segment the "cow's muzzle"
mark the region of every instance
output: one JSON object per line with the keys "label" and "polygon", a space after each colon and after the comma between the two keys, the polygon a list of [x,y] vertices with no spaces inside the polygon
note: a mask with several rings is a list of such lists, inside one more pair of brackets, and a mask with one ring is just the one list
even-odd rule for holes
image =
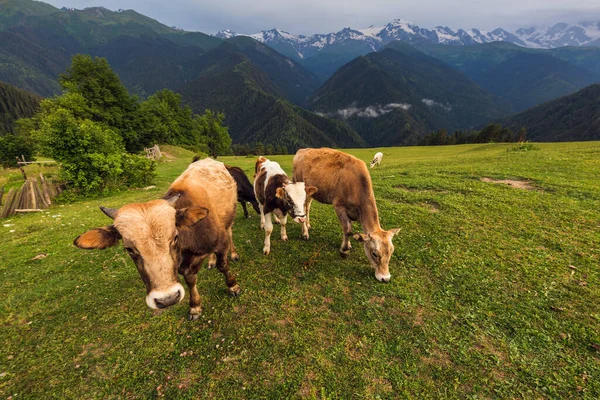
{"label": "cow's muzzle", "polygon": [[162,291],[158,291],[154,290],[149,293],[146,298],[146,302],[149,307],[153,309],[163,309],[178,303],[183,299],[184,295],[184,290],[181,284],[177,283],[168,290]]}

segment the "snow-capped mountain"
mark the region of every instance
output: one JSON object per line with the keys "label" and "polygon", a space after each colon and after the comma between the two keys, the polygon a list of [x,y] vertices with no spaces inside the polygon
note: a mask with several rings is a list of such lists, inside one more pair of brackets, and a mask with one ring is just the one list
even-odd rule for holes
{"label": "snow-capped mountain", "polygon": [[[378,50],[386,46],[390,42],[398,40],[409,42],[426,41],[443,44],[459,46],[497,41],[506,41],[525,47],[548,48],[567,46],[600,46],[600,21],[574,24],[559,23],[549,27],[537,28],[525,28],[519,29],[513,33],[500,28],[490,31],[486,31],[474,28],[466,30],[461,29],[453,30],[447,27],[439,26],[432,29],[422,28],[402,19],[397,19],[384,26],[372,26],[362,29],[345,28],[336,33],[320,34],[315,34],[311,36],[295,35],[279,29],[274,29],[253,34],[246,35],[277,49],[287,55],[299,59],[310,57],[324,50],[330,50],[334,47],[344,47],[358,53]],[[217,32],[216,37],[225,38],[242,35],[228,30]]]}
{"label": "snow-capped mountain", "polygon": [[600,46],[600,21],[587,21],[575,24],[558,23],[554,25],[540,28],[534,28],[536,27],[518,29],[515,33],[525,42],[527,47],[553,48],[567,46]]}

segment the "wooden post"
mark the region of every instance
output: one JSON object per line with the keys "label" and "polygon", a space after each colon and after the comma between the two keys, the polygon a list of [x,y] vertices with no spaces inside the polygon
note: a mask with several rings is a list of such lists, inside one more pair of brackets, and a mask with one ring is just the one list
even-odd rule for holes
{"label": "wooden post", "polygon": [[25,172],[20,163],[21,161],[18,156],[16,158],[18,167],[21,171],[24,180],[27,181],[27,177]]}
{"label": "wooden post", "polygon": [[38,209],[38,200],[36,195],[35,186],[37,185],[37,181],[36,178],[33,178],[28,181],[29,183],[29,191],[31,203],[31,206],[28,208],[37,209]]}
{"label": "wooden post", "polygon": [[0,208],[2,205],[2,200],[4,192],[4,185],[3,185],[0,190]]}

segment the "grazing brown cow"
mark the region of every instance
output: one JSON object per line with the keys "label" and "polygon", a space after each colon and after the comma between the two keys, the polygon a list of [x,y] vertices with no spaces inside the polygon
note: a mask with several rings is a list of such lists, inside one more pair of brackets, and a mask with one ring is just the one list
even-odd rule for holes
{"label": "grazing brown cow", "polygon": [[227,255],[229,251],[234,260],[239,258],[233,245],[232,230],[236,207],[237,194],[235,181],[222,163],[207,158],[190,164],[186,171],[173,182],[163,199],[125,205],[118,209],[101,208],[104,213],[115,221],[112,225],[91,230],[75,238],[74,245],[84,249],[103,249],[116,245],[122,238],[125,249],[132,258],[147,289],[146,303],[151,309],[165,308],[181,301],[185,294],[176,273],[183,275],[190,292],[190,320],[198,319],[201,309],[200,297],[196,287],[197,273],[204,259],[214,252],[218,270],[224,274],[229,293],[236,296],[241,292],[234,275],[229,272]]}
{"label": "grazing brown cow", "polygon": [[[313,196],[308,198],[306,204],[306,216],[303,226],[303,238],[308,240],[310,225],[310,205],[313,198],[322,203],[332,204],[342,226],[344,234],[340,252],[343,257],[347,256],[351,247],[349,240],[351,235],[360,242],[364,243],[365,253],[375,271],[375,278],[382,282],[388,282],[391,276],[389,272],[389,262],[394,250],[392,238],[400,229],[383,230],[379,222],[378,213],[369,172],[364,162],[351,155],[335,150],[327,148],[318,149],[299,149],[293,160],[293,175],[296,182],[304,182],[308,185],[316,186],[318,190]],[[364,232],[352,235],[352,221],[358,221],[361,225]]]}
{"label": "grazing brown cow", "polygon": [[254,184],[254,189],[261,213],[261,226],[265,231],[265,238],[263,250],[263,254],[268,255],[270,252],[270,238],[273,228],[271,213],[278,217],[281,228],[281,237],[284,241],[288,240],[286,229],[287,216],[288,212],[296,223],[303,223],[305,218],[304,207],[306,198],[317,191],[316,187],[306,186],[303,182],[293,183],[277,162],[271,161],[262,156],[257,159],[255,170],[256,174]]}

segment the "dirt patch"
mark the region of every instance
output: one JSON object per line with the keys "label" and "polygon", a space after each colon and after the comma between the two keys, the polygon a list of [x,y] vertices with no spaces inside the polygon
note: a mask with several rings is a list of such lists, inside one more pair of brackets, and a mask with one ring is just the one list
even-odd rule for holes
{"label": "dirt patch", "polygon": [[438,366],[442,367],[446,367],[452,364],[450,357],[447,353],[442,351],[438,349],[434,349],[428,356],[421,357],[421,360],[424,364]]}
{"label": "dirt patch", "polygon": [[420,206],[426,209],[432,213],[435,213],[439,212],[440,208],[440,207],[439,203],[432,201],[425,201],[427,202],[419,203],[419,207]]}
{"label": "dirt patch", "polygon": [[420,307],[416,309],[414,318],[413,322],[413,326],[417,327],[418,326],[422,326],[424,321],[423,317],[424,309],[421,307]]}
{"label": "dirt patch", "polygon": [[165,159],[170,160],[175,160],[176,158],[176,157],[169,153],[162,151],[161,154]]}
{"label": "dirt patch", "polygon": [[536,187],[532,185],[531,181],[521,180],[497,180],[489,178],[481,178],[481,181],[488,183],[500,184],[504,184],[510,186],[520,189],[527,190],[533,190],[537,189]]}

